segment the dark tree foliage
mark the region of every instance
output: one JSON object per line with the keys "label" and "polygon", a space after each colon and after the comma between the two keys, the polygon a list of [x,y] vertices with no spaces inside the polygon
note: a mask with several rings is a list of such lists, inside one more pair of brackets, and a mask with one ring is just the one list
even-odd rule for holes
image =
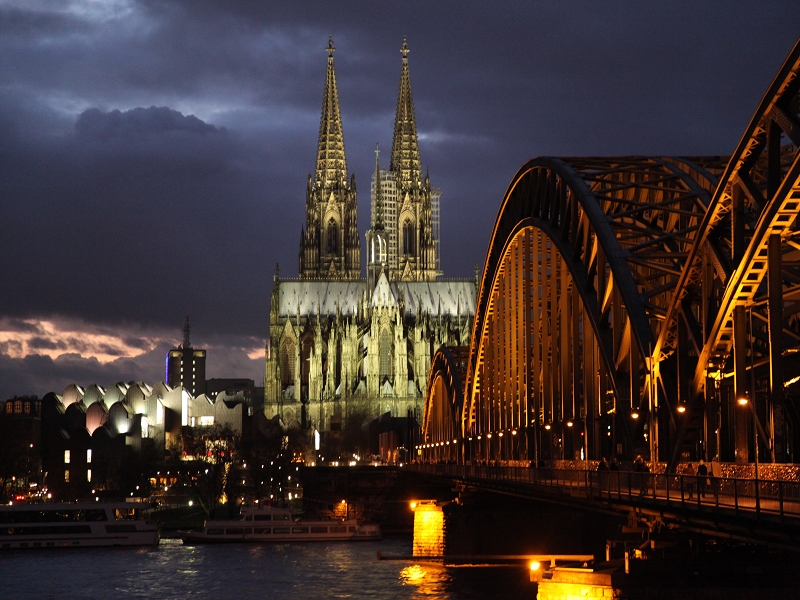
{"label": "dark tree foliage", "polygon": [[368,433],[366,426],[370,419],[366,410],[356,410],[349,413],[347,418],[347,422],[342,432],[341,445],[341,452],[350,455],[354,455],[364,456],[368,453],[369,445]]}
{"label": "dark tree foliage", "polygon": [[0,430],[0,503],[7,503],[18,488],[22,486],[21,491],[28,492],[24,485],[28,482],[40,482],[40,471],[37,460],[31,448],[22,441],[10,435],[4,435]]}
{"label": "dark tree foliage", "polygon": [[169,462],[170,470],[174,469],[180,485],[192,491],[207,516],[211,518],[221,501],[226,496],[231,507],[236,507],[247,487],[243,482],[245,456],[242,451],[242,442],[241,435],[235,432],[228,426],[213,425],[208,427],[183,427],[182,432],[182,443],[179,457],[174,452]]}
{"label": "dark tree foliage", "polygon": [[285,428],[279,420],[258,419],[253,429],[252,436],[246,449],[247,455],[247,470],[250,478],[255,499],[283,504],[287,498],[287,491],[293,481],[288,479],[294,475],[293,461],[303,456],[306,451],[306,434],[299,428]]}

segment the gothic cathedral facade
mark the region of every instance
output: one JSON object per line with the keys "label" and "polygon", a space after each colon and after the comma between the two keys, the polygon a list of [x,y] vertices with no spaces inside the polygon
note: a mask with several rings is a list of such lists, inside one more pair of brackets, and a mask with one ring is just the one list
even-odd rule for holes
{"label": "gothic cathedral facade", "polygon": [[270,308],[270,337],[266,348],[265,411],[267,418],[279,417],[286,425],[318,430],[324,442],[338,436],[356,414],[359,422],[389,413],[395,417],[411,417],[421,421],[431,357],[438,347],[468,345],[475,308],[477,280],[444,279],[439,268],[439,192],[422,173],[408,63],[408,45],[403,40],[400,84],[389,170],[381,170],[378,151],[371,189],[371,222],[366,234],[366,277],[362,277],[355,176],[348,174],[334,66],[333,43],[329,40],[326,78],[314,177],[309,175],[306,193],[306,223],[301,232],[298,279],[283,279],[276,268]]}

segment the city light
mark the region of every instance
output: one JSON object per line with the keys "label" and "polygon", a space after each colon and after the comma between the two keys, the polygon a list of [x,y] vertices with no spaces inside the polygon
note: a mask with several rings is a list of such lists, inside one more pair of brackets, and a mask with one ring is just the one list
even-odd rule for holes
{"label": "city light", "polygon": [[633,410],[631,413],[631,418],[634,419],[638,419],[639,417],[639,413],[637,410]]}
{"label": "city light", "polygon": [[533,571],[538,571],[541,566],[540,562],[536,561],[531,561],[530,566],[530,570]]}
{"label": "city light", "polygon": [[681,414],[686,412],[686,408],[685,405],[681,404],[680,404],[677,409],[678,412],[681,413]]}
{"label": "city light", "polygon": [[749,401],[747,397],[739,397],[737,400],[738,404],[742,406],[746,406],[747,405]]}

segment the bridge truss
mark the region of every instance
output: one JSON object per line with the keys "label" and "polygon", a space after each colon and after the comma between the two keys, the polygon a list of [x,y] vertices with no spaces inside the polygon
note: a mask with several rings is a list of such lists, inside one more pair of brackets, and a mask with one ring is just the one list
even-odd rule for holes
{"label": "bridge truss", "polygon": [[765,462],[794,462],[800,455],[800,248],[800,46],[798,42],[766,93],[738,147],[729,159],[660,157],[537,158],[522,166],[510,184],[496,219],[480,288],[468,358],[460,372],[446,348],[435,355],[429,379],[422,439],[417,449],[420,460],[453,461],[530,460],[649,456],[673,469],[680,460],[717,457],[724,461],[746,462],[758,456]]}

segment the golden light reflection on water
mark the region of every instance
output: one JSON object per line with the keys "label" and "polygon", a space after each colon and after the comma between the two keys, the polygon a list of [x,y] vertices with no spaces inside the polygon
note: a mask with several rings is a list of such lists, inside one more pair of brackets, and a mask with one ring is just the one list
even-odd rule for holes
{"label": "golden light reflection on water", "polygon": [[445,568],[441,566],[430,564],[423,565],[416,564],[405,567],[400,571],[399,576],[402,585],[414,586],[421,596],[435,596],[442,595],[447,593],[447,584],[450,580],[450,576]]}

